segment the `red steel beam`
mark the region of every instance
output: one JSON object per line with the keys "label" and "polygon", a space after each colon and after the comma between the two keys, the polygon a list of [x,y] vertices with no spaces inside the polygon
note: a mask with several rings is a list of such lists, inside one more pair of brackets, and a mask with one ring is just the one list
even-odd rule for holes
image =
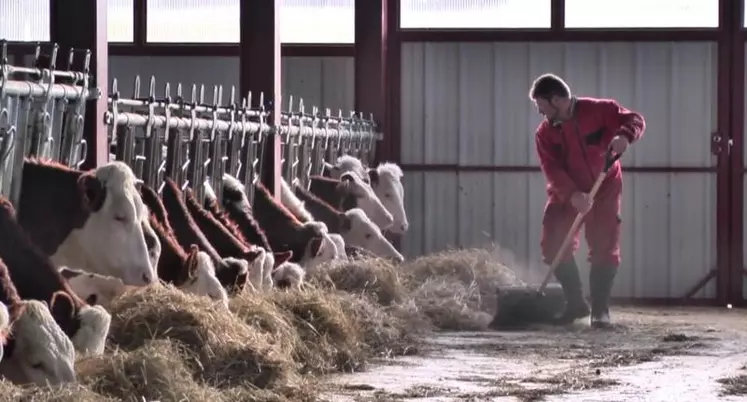
{"label": "red steel beam", "polygon": [[656,29],[555,29],[551,28],[543,29],[515,29],[403,29],[398,33],[403,42],[651,42],[670,41],[674,42],[691,41],[717,41],[720,33],[716,28],[692,29],[672,29],[668,28]]}
{"label": "red steel beam", "polygon": [[[59,44],[61,53],[57,60],[65,60],[65,56],[70,48],[81,49],[90,49],[92,53],[91,59],[90,70],[93,80],[90,85],[100,88],[101,94],[98,100],[92,100],[87,103],[84,125],[84,137],[87,142],[87,154],[82,168],[87,169],[94,168],[107,162],[109,155],[107,128],[102,118],[107,110],[108,86],[108,51],[107,28],[107,0],[50,0],[50,41]],[[82,65],[83,56],[79,54],[75,65]]]}
{"label": "red steel beam", "polygon": [[[541,172],[540,166],[522,165],[515,165],[511,166],[507,165],[494,166],[490,165],[467,165],[445,164],[399,164],[404,171],[421,172],[465,172],[506,173],[520,173]],[[718,173],[718,168],[714,166],[710,167],[706,166],[622,166],[623,171],[637,173]]]}
{"label": "red steel beam", "polygon": [[[251,90],[254,103],[259,99],[260,92],[264,94],[266,110],[270,112],[270,119],[267,123],[273,126],[280,126],[281,98],[281,57],[279,29],[280,0],[241,0],[240,5],[240,78],[240,93],[245,97]],[[281,156],[279,135],[273,134],[266,139],[262,163],[263,174],[261,180],[274,195],[279,197],[280,193]]]}
{"label": "red steel beam", "polygon": [[[196,43],[192,44],[186,43],[175,44],[169,43],[148,43],[142,44],[120,43],[109,44],[110,54],[116,56],[169,56],[224,57],[238,57],[240,53],[240,45],[233,43]],[[350,44],[281,44],[281,52],[283,57],[355,57],[354,45]]]}
{"label": "red steel beam", "polygon": [[383,131],[385,136],[389,135],[388,118],[386,107],[389,84],[387,70],[388,55],[387,42],[388,38],[387,21],[387,12],[389,0],[355,0],[355,8],[354,91],[354,110],[363,113],[366,118],[372,113],[379,126],[379,130]]}
{"label": "red steel beam", "polygon": [[723,18],[728,20],[722,22],[728,35],[730,43],[728,52],[730,57],[730,68],[728,83],[728,87],[730,91],[730,129],[732,145],[729,150],[729,178],[730,202],[729,221],[721,223],[730,229],[730,249],[729,302],[736,305],[746,305],[743,288],[744,280],[744,229],[743,225],[744,203],[744,130],[745,82],[744,71],[745,67],[744,12],[744,1],[722,0]]}

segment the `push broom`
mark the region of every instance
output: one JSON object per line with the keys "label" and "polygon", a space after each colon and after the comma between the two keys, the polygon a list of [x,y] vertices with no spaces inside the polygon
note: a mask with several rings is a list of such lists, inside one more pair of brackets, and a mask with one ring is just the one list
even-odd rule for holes
{"label": "push broom", "polygon": [[[493,329],[506,329],[520,326],[531,323],[551,323],[561,311],[566,302],[560,285],[554,284],[549,286],[549,281],[562,259],[585,215],[579,212],[576,217],[548,270],[543,281],[537,289],[531,286],[512,286],[502,287],[497,290],[498,303],[496,313],[489,327]],[[621,156],[621,154],[613,155],[613,151],[607,150],[604,167],[598,176],[589,194],[593,200],[605,179],[609,170]]]}

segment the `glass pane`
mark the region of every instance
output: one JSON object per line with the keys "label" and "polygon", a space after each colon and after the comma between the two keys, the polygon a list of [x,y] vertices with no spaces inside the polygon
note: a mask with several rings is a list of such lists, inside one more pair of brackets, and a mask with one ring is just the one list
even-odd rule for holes
{"label": "glass pane", "polygon": [[283,43],[354,43],[354,0],[284,0],[281,7],[280,18],[280,38]]}
{"label": "glass pane", "polygon": [[134,42],[134,19],[133,15],[134,9],[134,0],[107,0],[107,28],[108,42]]}
{"label": "glass pane", "polygon": [[240,37],[239,26],[239,0],[148,0],[147,25],[147,42],[182,43],[237,43]]}
{"label": "glass pane", "polygon": [[0,0],[0,38],[12,41],[34,42],[39,41],[49,41],[50,37],[50,28],[49,30],[50,19],[49,0]]}
{"label": "glass pane", "polygon": [[569,28],[718,28],[718,0],[629,0],[625,1],[615,0],[565,0],[565,26]]}
{"label": "glass pane", "polygon": [[401,0],[400,21],[401,28],[508,28],[551,28],[551,0]]}

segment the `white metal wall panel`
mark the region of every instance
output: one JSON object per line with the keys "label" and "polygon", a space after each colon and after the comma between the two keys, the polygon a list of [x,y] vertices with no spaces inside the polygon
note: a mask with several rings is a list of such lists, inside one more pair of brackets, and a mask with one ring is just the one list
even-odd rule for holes
{"label": "white metal wall panel", "polygon": [[[128,96],[132,93],[134,77],[139,74],[141,78],[141,93],[147,91],[150,76],[155,74],[157,95],[163,94],[165,82],[171,82],[172,91],[176,90],[176,84],[181,81],[188,95],[192,83],[205,84],[207,100],[211,101],[213,85],[223,85],[224,102],[228,102],[231,86],[239,86],[239,62],[237,57],[153,57],[111,56],[109,63],[109,72],[110,80],[118,77],[120,92]],[[327,57],[323,58],[301,57],[283,57],[282,64],[283,106],[287,107],[287,95],[293,95],[294,99],[303,98],[306,106],[330,107],[334,110],[342,108],[346,113],[353,108],[354,74],[353,59],[349,57]]]}
{"label": "white metal wall panel", "polygon": [[[408,164],[448,164],[502,166],[537,166],[534,145],[534,130],[541,119],[526,95],[533,78],[545,72],[555,72],[566,78],[576,94],[616,98],[624,104],[643,113],[648,123],[646,138],[623,158],[626,166],[666,167],[671,166],[707,167],[715,163],[710,151],[710,133],[716,128],[716,68],[715,45],[706,43],[571,43],[567,44],[509,43],[408,43],[403,47],[402,142],[402,162]],[[623,264],[614,294],[619,297],[678,297],[715,266],[715,173],[627,173],[624,178],[623,223]],[[412,230],[403,241],[405,255],[413,256],[451,247],[485,246],[495,242],[535,274],[541,274],[539,242],[545,193],[542,173],[405,172],[406,200]],[[587,275],[586,248],[583,232],[577,258]],[[712,283],[696,297],[714,297],[716,288]],[[684,95],[684,88],[698,88],[698,97]]]}

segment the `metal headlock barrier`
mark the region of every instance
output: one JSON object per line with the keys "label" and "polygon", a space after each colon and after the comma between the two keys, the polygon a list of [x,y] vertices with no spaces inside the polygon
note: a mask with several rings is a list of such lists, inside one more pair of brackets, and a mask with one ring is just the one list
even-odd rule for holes
{"label": "metal headlock barrier", "polygon": [[86,155],[86,142],[83,136],[85,109],[86,101],[100,98],[100,90],[91,86],[90,67],[91,50],[69,49],[67,56],[67,66],[63,69],[57,70],[59,47],[55,44],[44,45],[37,44],[32,67],[11,65],[8,61],[8,42],[0,39],[0,193],[8,198],[18,208],[24,157],[36,157],[49,158],[71,167],[79,167]]}
{"label": "metal headlock barrier", "polygon": [[322,173],[325,160],[334,162],[339,155],[350,154],[358,157],[369,164],[375,152],[376,142],[384,137],[378,131],[372,115],[367,120],[354,111],[345,116],[341,110],[334,116],[329,108],[322,115],[317,107],[313,107],[311,113],[307,113],[302,100],[294,111],[293,97],[289,99],[288,110],[282,112],[280,126],[269,125],[270,112],[265,109],[264,94],[260,93],[257,106],[252,106],[252,92],[238,103],[235,87],[231,88],[228,104],[223,105],[223,86],[213,86],[212,103],[205,103],[205,86],[193,84],[188,98],[180,82],[172,96],[171,84],[165,83],[162,97],[157,97],[155,77],[151,77],[147,96],[141,96],[141,79],[136,75],[131,99],[120,95],[118,80],[113,79],[105,121],[109,128],[110,151],[115,159],[128,163],[144,182],[161,192],[165,177],[169,177],[185,188],[190,187],[199,199],[204,199],[204,182],[219,190],[223,174],[228,173],[238,178],[246,187],[249,197],[253,199],[253,185],[261,175],[264,144],[273,134],[280,136],[282,151],[282,177],[288,182],[309,187],[309,176]]}
{"label": "metal headlock barrier", "polygon": [[[110,154],[131,166],[140,179],[160,191],[167,176],[185,188],[190,187],[201,200],[204,195],[204,182],[218,190],[224,172],[234,175],[245,184],[249,196],[253,197],[253,184],[261,175],[264,143],[273,136],[279,136],[282,148],[281,175],[287,182],[309,187],[309,176],[322,173],[325,161],[333,163],[342,154],[356,155],[365,163],[371,163],[377,142],[383,138],[372,117],[366,118],[357,112],[342,113],[314,106],[308,113],[302,99],[295,103],[293,97],[289,97],[287,110],[282,111],[279,126],[269,125],[271,114],[265,107],[264,95],[260,93],[254,107],[251,92],[238,102],[235,87],[231,88],[228,103],[224,104],[223,87],[214,85],[211,102],[206,102],[205,86],[193,84],[188,97],[179,83],[173,92],[170,84],[165,84],[161,97],[157,96],[155,78],[151,76],[147,95],[141,95],[141,80],[136,76],[131,98],[121,96],[116,78],[112,83],[107,112],[103,118],[107,125]],[[8,197],[18,207],[24,157],[48,158],[71,167],[79,167],[85,159],[87,144],[83,136],[86,101],[101,98],[100,90],[92,85],[90,71],[91,51],[71,48],[67,53],[66,68],[57,69],[59,48],[56,44],[37,44],[32,66],[11,65],[8,61],[8,42],[0,39],[0,194]]]}

